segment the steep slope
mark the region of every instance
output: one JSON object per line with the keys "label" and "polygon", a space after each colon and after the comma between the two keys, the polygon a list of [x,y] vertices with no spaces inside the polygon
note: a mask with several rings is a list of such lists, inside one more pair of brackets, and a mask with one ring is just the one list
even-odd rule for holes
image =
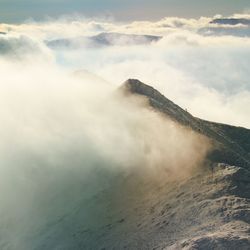
{"label": "steep slope", "polygon": [[232,165],[238,165],[249,168],[250,164],[250,130],[243,128],[222,124],[207,121],[194,117],[189,113],[178,106],[169,100],[155,89],[135,79],[128,79],[122,87],[124,89],[128,92],[146,97],[148,100],[150,105],[157,111],[163,113],[176,122],[208,137],[213,141],[214,145],[214,149],[211,153],[209,157],[212,161],[217,162],[221,162],[226,163]]}
{"label": "steep slope", "polygon": [[[16,218],[7,218],[1,215],[0,240],[0,248],[4,250],[44,250],[48,249],[73,250],[77,249],[96,250],[122,249],[137,250],[177,250],[181,249],[204,250],[233,250],[237,249],[248,250],[250,245],[250,174],[248,162],[249,156],[249,130],[226,125],[209,122],[196,118],[169,100],[153,88],[137,80],[130,79],[119,89],[118,94],[122,94],[121,101],[130,102],[143,100],[143,107],[167,117],[186,131],[208,137],[213,143],[214,149],[208,157],[208,161],[194,169],[187,175],[174,178],[165,168],[158,168],[154,166],[159,172],[156,177],[147,174],[144,167],[126,172],[117,169],[101,168],[97,166],[88,173],[87,178],[78,177],[78,172],[73,176],[74,183],[57,187],[56,192],[43,193],[43,200],[29,209],[28,215],[25,214],[17,223],[26,227],[16,228]],[[239,162],[238,166],[230,166],[229,162]],[[228,158],[227,153],[236,157]],[[36,216],[31,216],[33,208]],[[183,162],[183,168],[188,162]],[[27,223],[27,216],[31,224]]]}
{"label": "steep slope", "polygon": [[[132,250],[139,249],[153,249],[157,250],[164,249],[208,249],[228,250],[238,248],[244,250],[249,249],[250,243],[249,235],[250,231],[250,208],[249,203],[250,195],[250,173],[248,169],[248,160],[250,130],[206,121],[196,118],[166,98],[155,89],[137,80],[130,79],[121,87],[122,93],[142,96],[148,100],[152,110],[165,114],[175,122],[192,130],[207,136],[213,141],[215,148],[209,157],[210,164],[199,168],[195,173],[187,178],[174,180],[170,179],[167,174],[161,173],[163,178],[157,182],[153,182],[149,179],[143,179],[139,177],[140,173],[133,173],[127,176],[119,176],[115,185],[102,191],[86,201],[82,200],[74,210],[59,220],[59,228],[69,228],[66,232],[62,230],[56,231],[58,226],[52,226],[48,231],[45,245],[45,249],[56,249],[60,240],[60,249],[128,249]],[[242,162],[244,167],[236,167],[216,162]],[[94,224],[90,217],[96,217],[97,221]],[[56,235],[56,239],[50,235]],[[236,158],[230,157],[234,154]]]}

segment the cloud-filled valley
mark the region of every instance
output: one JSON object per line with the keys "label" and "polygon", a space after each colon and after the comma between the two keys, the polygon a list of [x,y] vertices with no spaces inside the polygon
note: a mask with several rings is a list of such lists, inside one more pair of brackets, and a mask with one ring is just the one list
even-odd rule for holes
{"label": "cloud-filled valley", "polygon": [[[249,89],[248,72],[250,39],[248,35],[249,23],[243,22],[229,24],[221,17],[217,16],[213,18],[188,19],[178,18],[165,18],[157,22],[145,22],[117,23],[109,21],[96,21],[79,18],[75,20],[68,18],[56,20],[50,20],[38,23],[29,22],[18,25],[1,24],[0,29],[3,33],[0,37],[1,62],[10,61],[15,64],[24,63],[28,60],[50,63],[67,71],[86,70],[117,86],[129,78],[138,78],[156,87],[168,97],[188,110],[194,115],[205,119],[228,123],[239,126],[249,127],[249,110],[243,107],[249,106]],[[236,15],[227,20],[249,20],[249,15]],[[217,20],[224,20],[221,24]],[[210,108],[206,110],[208,103]]]}
{"label": "cloud-filled valley", "polygon": [[[162,187],[167,179],[177,189],[183,184],[182,180],[201,169],[213,145],[208,138],[192,130],[177,124],[152,108],[147,99],[141,96],[128,96],[121,85],[128,79],[133,78],[149,84],[196,117],[211,121],[250,128],[250,84],[249,80],[250,54],[250,15],[238,14],[228,18],[220,16],[191,19],[168,17],[158,21],[144,21],[121,23],[110,20],[92,20],[81,17],[63,17],[55,20],[51,19],[39,22],[30,21],[20,24],[0,24],[0,167],[0,212],[1,218],[0,249],[68,249],[78,243],[69,237],[68,231],[75,231],[72,237],[78,238],[76,229],[91,235],[85,240],[90,247],[81,249],[97,249],[96,240],[114,225],[120,224],[122,229],[114,229],[112,241],[119,238],[119,230],[132,233],[134,229],[123,228],[124,216],[121,211],[122,206],[128,207],[127,213],[136,214],[143,210],[136,205],[142,203],[148,204],[150,199],[155,200],[159,190],[159,194],[164,196]],[[207,183],[201,189],[210,188]],[[187,184],[187,192],[193,188]],[[226,169],[222,174],[215,177],[221,179]],[[132,187],[136,187],[137,192],[131,191]],[[126,201],[127,193],[132,194]],[[140,227],[143,223],[138,222],[136,226]],[[60,246],[58,238],[63,241]]]}

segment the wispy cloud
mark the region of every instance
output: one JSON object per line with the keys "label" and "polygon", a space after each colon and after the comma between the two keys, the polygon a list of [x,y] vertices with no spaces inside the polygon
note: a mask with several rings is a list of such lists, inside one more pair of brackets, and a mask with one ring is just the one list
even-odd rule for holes
{"label": "wispy cloud", "polygon": [[[155,184],[166,178],[177,180],[181,177],[188,175],[201,164],[211,144],[203,137],[187,129],[178,126],[173,122],[146,108],[145,100],[140,98],[123,99],[122,95],[115,94],[118,88],[127,78],[136,78],[155,87],[172,100],[196,116],[215,121],[250,127],[250,94],[249,73],[250,39],[247,25],[226,25],[210,22],[219,16],[195,19],[167,18],[154,22],[117,23],[110,20],[91,20],[84,18],[64,18],[39,22],[28,22],[18,25],[0,24],[0,106],[0,211],[4,228],[1,232],[1,244],[7,244],[13,249],[33,249],[46,239],[42,238],[52,222],[57,227],[58,220],[73,212],[81,201],[81,221],[99,225],[102,214],[98,210],[104,211],[103,203],[94,203],[93,207],[82,206],[91,197],[111,184],[113,190],[119,181],[124,189],[128,188],[122,179],[116,180],[117,175],[126,177],[132,173],[137,183],[144,178]],[[48,41],[62,40],[77,42],[77,46],[49,47]],[[160,36],[149,41],[145,35]],[[89,46],[92,41],[103,46]],[[97,208],[98,218],[91,212]],[[65,219],[65,228],[71,228]],[[106,35],[95,37],[103,31]],[[109,199],[113,198],[111,191]],[[53,240],[52,244],[59,244]]]}
{"label": "wispy cloud", "polygon": [[[227,25],[211,22],[215,19],[224,18],[220,16],[214,17],[204,17],[197,19],[188,19],[175,17],[162,19],[154,22],[150,21],[144,22],[118,23],[107,20],[92,20],[80,17],[76,18],[69,17],[56,20],[49,20],[42,22],[31,22],[19,25],[1,24],[0,31],[8,33],[0,35],[2,60],[18,58],[21,62],[26,58],[35,61],[32,56],[36,54],[36,60],[47,60],[59,67],[71,71],[85,69],[103,78],[117,86],[130,77],[138,78],[158,88],[168,97],[189,110],[192,114],[207,119],[248,127],[250,126],[248,106],[249,102],[249,92],[250,88],[248,78],[249,59],[250,48],[249,25]],[[112,39],[112,46],[90,47],[91,40],[86,43],[86,38],[92,37],[103,32],[125,34],[126,36],[109,35],[107,39]],[[56,49],[56,45],[52,50],[46,46],[46,41],[53,41],[67,38],[78,46],[73,50],[68,47],[61,49]],[[136,36],[137,42],[133,44],[134,34],[159,36],[163,38],[148,44],[141,44]],[[249,18],[249,14],[236,14],[228,18]],[[98,43],[104,42],[98,38]]]}

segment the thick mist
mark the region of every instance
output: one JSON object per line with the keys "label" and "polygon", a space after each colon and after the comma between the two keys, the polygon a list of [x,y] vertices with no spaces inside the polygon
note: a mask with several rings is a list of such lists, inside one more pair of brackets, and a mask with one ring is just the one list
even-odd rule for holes
{"label": "thick mist", "polygon": [[[0,147],[0,181],[1,185],[0,198],[1,229],[2,245],[6,244],[12,249],[31,249],[39,242],[39,235],[44,230],[48,230],[60,217],[72,212],[80,203],[84,219],[88,225],[97,224],[105,217],[105,212],[101,211],[97,220],[92,214],[93,209],[101,209],[103,205],[97,201],[96,207],[88,211],[87,201],[104,190],[112,190],[117,186],[125,190],[132,187],[122,184],[125,179],[129,178],[138,185],[145,182],[157,185],[164,179],[176,180],[191,175],[194,170],[202,164],[205,156],[209,149],[209,142],[203,137],[178,125],[150,109],[145,99],[133,96],[126,97],[114,86],[108,84],[104,81],[92,81],[88,74],[69,74],[52,64],[49,66],[40,62],[34,64],[15,62],[2,62],[4,69],[1,76],[0,112],[1,116],[0,129],[1,138]],[[116,210],[116,193],[112,196],[113,190],[108,198],[115,201],[110,209]],[[55,230],[63,230],[55,226]]]}
{"label": "thick mist", "polygon": [[[167,18],[157,22],[137,22],[123,24],[107,21],[95,21],[82,19],[75,20],[67,19],[53,20],[39,23],[31,22],[18,25],[0,24],[0,31],[0,187],[0,213],[1,217],[0,242],[2,249],[34,249],[48,241],[54,241],[54,246],[60,249],[60,240],[67,247],[66,237],[76,226],[96,228],[103,220],[107,224],[122,203],[132,193],[138,199],[142,196],[147,196],[150,185],[159,185],[163,181],[177,181],[190,176],[203,165],[206,156],[211,146],[207,139],[186,128],[182,127],[150,108],[146,99],[138,96],[125,96],[117,89],[127,78],[137,78],[146,83],[153,85],[169,98],[193,114],[208,119],[249,127],[249,96],[248,69],[249,37],[226,35],[205,35],[201,32],[203,28],[220,28],[215,25],[209,24],[210,18],[191,19]],[[148,41],[144,36],[133,44],[133,37],[120,37],[116,45],[117,36],[109,38],[113,41],[108,46],[98,43],[93,46],[84,40],[101,32],[116,32],[129,34],[162,36],[160,40]],[[64,39],[77,39],[76,47],[48,47],[48,41]],[[243,27],[223,27],[230,30]],[[59,238],[50,239],[50,235],[55,235]],[[122,189],[123,197],[119,197]],[[129,202],[124,204],[129,207]]]}
{"label": "thick mist", "polygon": [[[127,23],[118,23],[111,20],[92,20],[80,17],[66,17],[56,20],[50,19],[43,22],[36,22],[28,21],[20,25],[0,24],[0,54],[12,60],[18,60],[29,59],[34,65],[34,60],[53,63],[64,70],[73,72],[80,70],[85,70],[117,86],[129,78],[136,78],[155,87],[171,99],[194,115],[204,119],[246,127],[250,126],[248,105],[250,100],[248,75],[249,61],[249,25],[240,23],[236,25],[212,23],[212,21],[223,17],[218,15],[214,17],[202,17],[198,19],[188,19],[173,17],[167,17],[155,22],[144,21]],[[238,18],[249,20],[249,14],[237,14],[229,18]],[[143,35],[153,35],[162,39],[151,41]],[[114,33],[106,38],[94,37],[103,33]],[[116,33],[128,35],[126,36],[117,36]],[[135,38],[134,34],[142,36]]]}

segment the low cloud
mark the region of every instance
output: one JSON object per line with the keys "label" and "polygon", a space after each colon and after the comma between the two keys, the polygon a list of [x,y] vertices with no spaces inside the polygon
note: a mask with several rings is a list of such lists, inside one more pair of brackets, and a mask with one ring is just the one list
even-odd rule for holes
{"label": "low cloud", "polygon": [[[215,17],[203,17],[199,19],[165,18],[157,22],[143,22],[121,23],[99,20],[95,21],[77,17],[76,20],[69,19],[49,20],[40,23],[30,22],[18,25],[1,24],[0,31],[7,34],[0,34],[0,132],[1,136],[0,149],[0,187],[0,214],[6,230],[0,229],[5,243],[14,249],[30,249],[39,243],[40,232],[47,228],[48,224],[75,208],[78,203],[85,201],[107,187],[117,185],[117,176],[125,177],[132,175],[139,181],[145,179],[151,182],[159,183],[162,178],[181,178],[191,174],[203,161],[210,148],[210,143],[203,137],[176,124],[147,107],[147,102],[144,98],[123,97],[117,94],[117,89],[127,78],[136,78],[155,87],[166,96],[196,116],[206,119],[241,126],[250,127],[250,102],[249,67],[250,40],[248,36],[229,35],[218,32],[219,25],[210,23]],[[124,39],[123,44],[114,40],[109,46],[91,47],[84,43],[76,49],[66,48],[60,50],[48,47],[46,41],[94,36],[103,32],[124,33],[129,39],[129,45]],[[134,34],[163,36],[158,40],[147,43],[133,42]],[[95,216],[91,217],[88,208],[84,205],[86,220],[95,220]],[[207,35],[200,31],[213,28],[215,33]],[[246,28],[238,26],[230,29],[236,30]],[[32,243],[28,240],[32,232]],[[98,203],[98,208],[102,209],[102,205]]]}
{"label": "low cloud", "polygon": [[[123,97],[114,86],[101,81],[97,82],[85,77],[85,74],[71,75],[54,66],[41,63],[20,65],[19,61],[5,63],[0,61],[4,66],[1,76],[0,110],[1,118],[0,133],[1,137],[0,148],[0,188],[0,213],[2,217],[2,223],[7,229],[0,232],[4,239],[2,243],[7,244],[13,249],[21,249],[34,248],[41,238],[36,239],[36,233],[48,229],[48,224],[73,210],[80,201],[84,202],[106,188],[114,187],[119,183],[126,191],[126,184],[122,184],[126,176],[133,175],[133,179],[139,183],[144,180],[158,184],[163,179],[177,180],[188,176],[198,167],[202,164],[210,147],[209,140],[189,130],[178,125],[148,108],[146,99],[134,97]],[[87,206],[82,206],[82,213],[88,215],[88,220],[96,221],[88,210]],[[103,204],[96,204],[100,209]]]}
{"label": "low cloud", "polygon": [[[223,25],[211,22],[212,20],[226,18],[218,15],[214,17],[202,17],[198,19],[188,19],[173,17],[168,17],[155,22],[144,21],[127,23],[116,23],[109,20],[91,20],[80,17],[69,17],[56,20],[51,19],[43,22],[28,22],[17,25],[1,24],[0,29],[6,35],[0,35],[0,45],[1,56],[6,60],[19,59],[25,64],[29,57],[31,61],[46,61],[67,72],[73,72],[83,69],[117,86],[130,77],[137,78],[157,88],[176,103],[187,109],[194,115],[202,118],[240,126],[250,127],[249,112],[247,108],[249,96],[249,85],[248,76],[250,44],[248,33],[249,27],[245,25]],[[47,41],[56,41],[60,39],[78,46],[68,46],[58,49],[56,44],[48,49]],[[146,44],[143,35],[151,35],[163,37],[157,40],[147,40]],[[248,14],[236,14],[227,18],[243,18],[248,19]],[[105,34],[92,40],[87,38],[94,37],[101,33]],[[112,40],[107,47],[105,36]],[[211,105],[211,97],[214,101]],[[138,38],[135,34],[142,36]]]}

